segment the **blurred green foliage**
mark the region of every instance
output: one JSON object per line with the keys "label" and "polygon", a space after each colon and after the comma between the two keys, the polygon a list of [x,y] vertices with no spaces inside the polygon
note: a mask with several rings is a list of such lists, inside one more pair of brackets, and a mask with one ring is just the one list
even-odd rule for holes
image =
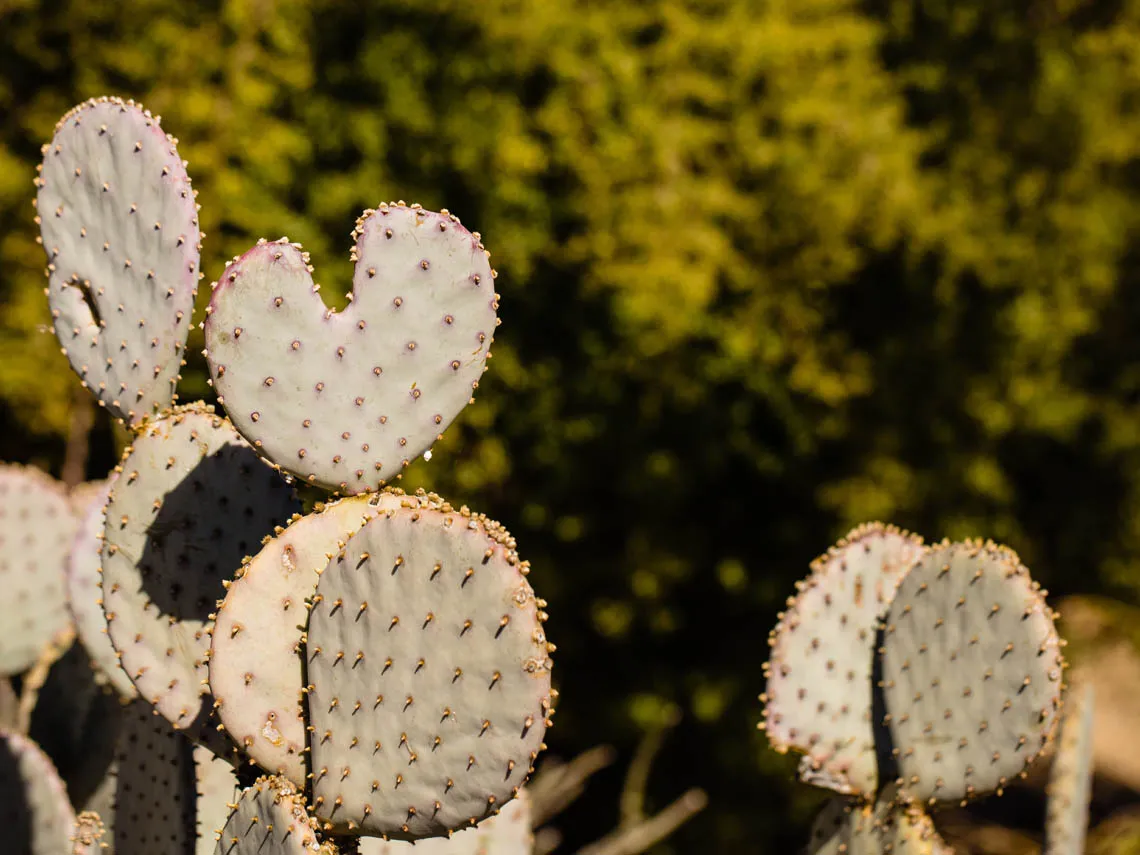
{"label": "blurred green foliage", "polygon": [[[607,740],[626,748],[672,703],[688,715],[659,762],[651,796],[660,804],[690,784],[709,789],[712,807],[671,843],[672,851],[755,851],[757,839],[784,849],[800,843],[813,801],[755,731],[767,630],[810,559],[857,521],[881,517],[934,537],[984,534],[1011,544],[1054,593],[1095,592],[1135,603],[1140,586],[1140,256],[1133,247],[1140,221],[1140,0],[476,0],[198,0],[0,0],[0,416],[8,459],[33,460],[58,472],[76,385],[50,334],[31,202],[34,166],[57,118],[83,98],[107,93],[136,98],[165,118],[200,192],[207,278],[259,237],[301,240],[329,293],[349,283],[348,234],[359,210],[392,198],[449,208],[484,236],[499,272],[503,322],[481,393],[434,454],[404,477],[501,518],[515,533],[550,607],[563,703],[549,743],[562,755]],[[567,828],[571,843],[599,833],[615,820],[618,773],[598,779]],[[185,400],[209,395],[197,333],[180,390]],[[90,475],[114,464],[108,425],[99,421]]]}

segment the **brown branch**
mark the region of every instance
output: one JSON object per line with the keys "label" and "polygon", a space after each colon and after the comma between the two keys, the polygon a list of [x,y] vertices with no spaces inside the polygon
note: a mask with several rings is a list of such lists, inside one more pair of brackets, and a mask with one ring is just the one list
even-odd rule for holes
{"label": "brown branch", "polygon": [[688,791],[670,805],[655,816],[637,823],[621,827],[599,840],[579,850],[578,855],[636,855],[645,851],[675,831],[678,827],[707,806],[708,800],[707,795],[703,790],[694,788]]}
{"label": "brown branch", "polygon": [[89,391],[76,385],[76,392],[73,396],[68,432],[66,440],[64,459],[61,471],[61,479],[70,489],[85,480],[87,462],[89,451],[89,440],[95,417],[95,409]]}

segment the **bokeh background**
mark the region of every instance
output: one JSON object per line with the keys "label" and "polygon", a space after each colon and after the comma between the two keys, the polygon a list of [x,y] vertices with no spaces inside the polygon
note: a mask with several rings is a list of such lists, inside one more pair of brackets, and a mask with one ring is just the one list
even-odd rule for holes
{"label": "bokeh background", "polygon": [[[500,518],[514,533],[549,607],[561,706],[548,742],[564,758],[598,743],[615,744],[624,760],[596,777],[563,821],[567,852],[615,823],[622,767],[646,729],[680,711],[650,779],[649,804],[660,808],[690,785],[705,788],[711,803],[659,852],[785,852],[802,843],[819,796],[789,777],[795,761],[772,754],[757,727],[769,628],[811,559],[857,522],[882,518],[936,539],[986,535],[1014,547],[1068,617],[1074,662],[1111,662],[1105,706],[1124,738],[1140,729],[1140,670],[1134,645],[1140,572],[1140,0],[185,0],[0,0],[0,458],[37,464],[61,477],[101,477],[114,463],[123,438],[81,393],[50,332],[31,202],[39,149],[64,111],[85,98],[109,93],[142,101],[179,140],[201,203],[206,283],[259,236],[302,241],[333,301],[350,282],[349,233],[360,210],[397,198],[451,211],[483,235],[498,270],[503,322],[480,394],[433,453],[403,478]],[[1032,784],[983,810],[955,816],[962,846],[986,852],[988,822],[1022,829],[992,851],[1031,851],[1040,806]],[[1118,745],[1097,785],[1096,819],[1127,825],[1140,781],[1140,750]],[[212,400],[196,331],[179,394]]]}

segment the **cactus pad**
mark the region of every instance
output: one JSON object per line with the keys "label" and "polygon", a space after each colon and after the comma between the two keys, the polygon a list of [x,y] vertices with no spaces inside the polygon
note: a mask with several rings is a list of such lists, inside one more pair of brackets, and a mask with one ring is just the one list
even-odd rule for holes
{"label": "cactus pad", "polygon": [[453,215],[394,204],[364,212],[353,233],[355,270],[351,305],[340,313],[328,310],[313,283],[307,253],[285,240],[257,245],[229,265],[215,287],[204,328],[213,383],[234,425],[268,460],[308,482],[351,495],[376,489],[431,446],[469,401],[485,366],[497,320],[494,275],[478,235],[468,232]]}
{"label": "cactus pad", "polygon": [[145,700],[137,699],[126,706],[116,754],[116,787],[112,827],[114,855],[152,855],[156,853],[187,853],[193,848],[195,838],[196,776],[192,744],[163,718],[155,714]]}
{"label": "cactus pad", "polygon": [[209,685],[218,705],[218,717],[232,737],[255,762],[301,786],[306,772],[301,757],[306,744],[301,699],[304,684],[299,645],[308,616],[306,602],[313,596],[320,573],[363,523],[384,509],[418,502],[398,491],[342,499],[303,517],[296,517],[287,528],[280,528],[255,557],[244,562],[218,610],[212,634],[209,665]]}
{"label": "cactus pad", "polygon": [[0,731],[0,820],[5,830],[4,850],[22,855],[59,855],[71,850],[70,838],[74,827],[75,817],[63,783],[51,761],[33,741],[14,733]]}
{"label": "cactus pad", "polygon": [[812,571],[770,635],[771,659],[765,668],[767,677],[765,724],[769,740],[777,750],[794,749],[805,753],[800,775],[806,781],[845,793],[874,794],[878,782],[872,718],[871,676],[877,621],[890,603],[899,582],[924,550],[921,539],[890,526],[870,524],[858,527],[812,564]]}
{"label": "cactus pad", "polygon": [[68,603],[80,640],[97,672],[124,698],[129,700],[138,693],[122,668],[117,654],[108,636],[108,627],[102,604],[102,594],[99,581],[104,521],[103,511],[110,487],[110,482],[104,482],[99,490],[89,497],[87,505],[80,512],[80,523],[68,555],[66,580]]}
{"label": "cactus pad", "polygon": [[820,812],[813,825],[806,855],[916,855],[953,855],[953,851],[938,834],[929,816],[916,805],[901,803],[895,798],[897,791],[892,786],[872,805],[841,797],[832,798]]}
{"label": "cactus pad", "polygon": [[1085,851],[1085,841],[1089,818],[1089,803],[1091,795],[1093,756],[1093,723],[1094,699],[1091,685],[1072,686],[1066,693],[1060,737],[1050,776],[1046,822],[1046,843],[1044,849],[1045,855],[1082,855]]}
{"label": "cactus pad", "polygon": [[963,800],[1001,788],[1025,770],[1051,738],[1059,704],[1062,662],[1051,609],[1014,552],[987,542],[942,543],[920,559],[902,581],[886,617],[882,654],[883,695],[890,737],[904,791],[921,801]]}
{"label": "cactus pad", "polygon": [[196,795],[195,808],[197,840],[195,850],[196,855],[210,855],[214,852],[218,829],[226,822],[231,810],[230,806],[237,798],[240,786],[233,767],[227,762],[215,756],[211,750],[198,745],[193,751],[196,779]]}
{"label": "cactus pad", "polygon": [[360,855],[530,855],[534,850],[534,835],[531,828],[531,811],[527,791],[523,788],[518,796],[502,807],[499,814],[484,820],[474,827],[455,832],[448,838],[429,838],[415,842],[382,840],[378,838],[361,838],[359,843]]}
{"label": "cactus pad", "polygon": [[224,825],[218,832],[215,855],[310,855],[316,853],[335,855],[335,850],[330,843],[323,846],[317,840],[317,821],[308,814],[303,798],[289,781],[279,777],[268,777],[260,779],[242,792]]}
{"label": "cactus pad", "polygon": [[101,855],[104,851],[102,840],[106,834],[106,828],[98,813],[87,811],[78,815],[71,836],[71,855]]}
{"label": "cactus pad", "polygon": [[105,513],[101,584],[110,639],[121,656],[122,666],[141,694],[178,728],[198,731],[211,704],[203,701],[209,619],[224,590],[223,581],[231,577],[268,532],[300,509],[290,487],[265,466],[225,420],[201,404],[177,410],[142,427],[121,462]]}
{"label": "cactus pad", "polygon": [[37,178],[37,217],[48,262],[48,296],[55,332],[72,367],[103,406],[132,425],[172,404],[199,277],[200,236],[195,197],[174,140],[161,130],[158,119],[135,103],[105,98],[82,103],[60,119],[51,142],[43,148],[44,159]]}
{"label": "cactus pad", "polygon": [[310,616],[306,652],[309,681],[307,700],[311,737],[314,813],[337,830],[403,839],[441,836],[491,815],[522,786],[541,748],[551,706],[549,646],[542,625],[545,616],[526,578],[529,566],[519,560],[509,533],[484,517],[443,505],[438,508],[403,508],[385,512],[366,523],[321,575]]}
{"label": "cactus pad", "polygon": [[4,636],[0,648],[0,675],[16,674],[31,666],[37,659],[42,648],[69,623],[65,591],[65,569],[69,547],[77,525],[64,486],[38,469],[13,465],[1,465],[0,473],[0,588],[4,593]]}

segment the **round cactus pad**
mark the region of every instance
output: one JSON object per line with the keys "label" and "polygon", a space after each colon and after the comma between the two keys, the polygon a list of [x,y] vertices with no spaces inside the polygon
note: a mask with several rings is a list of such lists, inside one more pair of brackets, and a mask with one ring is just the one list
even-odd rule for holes
{"label": "round cactus pad", "polygon": [[43,148],[44,159],[37,180],[37,218],[48,259],[48,295],[55,331],[70,364],[103,406],[132,425],[172,404],[199,277],[199,232],[196,201],[175,141],[161,130],[158,119],[134,103],[106,97],[82,103],[60,119],[51,142]]}
{"label": "round cactus pad", "polygon": [[340,313],[328,310],[312,280],[307,253],[288,241],[262,242],[231,263],[215,286],[204,328],[213,383],[235,427],[270,461],[305,481],[350,495],[375,490],[428,449],[469,401],[483,371],[497,322],[493,272],[478,236],[467,231],[454,216],[395,204],[364,212],[354,231],[355,271],[351,304]]}
{"label": "round cactus pad", "polygon": [[406,839],[444,835],[491,815],[522,786],[541,747],[551,708],[550,649],[541,624],[546,617],[526,578],[529,567],[518,559],[512,538],[498,524],[464,510],[403,508],[384,512],[366,523],[321,575],[310,616],[306,654],[309,683],[307,699],[311,738],[314,813],[335,829]]}
{"label": "round cactus pad", "polygon": [[765,729],[775,749],[805,751],[800,775],[809,782],[845,793],[875,794],[878,778],[872,719],[872,672],[877,622],[891,602],[899,582],[924,551],[920,538],[889,526],[870,524],[858,527],[812,564],[812,573],[799,589],[770,636],[771,658],[767,666]]}
{"label": "round cactus pad", "polygon": [[68,552],[77,524],[63,486],[38,469],[13,465],[1,465],[0,471],[0,581],[5,609],[3,624],[6,630],[0,648],[0,675],[17,674],[35,663],[42,649],[71,622],[66,604],[65,577]]}
{"label": "round cactus pad", "polygon": [[100,583],[101,552],[104,527],[103,509],[110,490],[110,482],[104,482],[99,490],[89,497],[87,506],[82,509],[79,525],[68,556],[66,581],[69,607],[77,629],[79,639],[97,672],[105,678],[122,697],[129,700],[138,693],[120,664],[118,656],[108,636],[108,624],[103,610]]}
{"label": "round cactus pad", "polygon": [[18,734],[0,731],[0,817],[5,829],[5,850],[20,855],[59,855],[71,850],[70,838],[74,828],[75,816],[64,785],[51,761],[34,742]]}
{"label": "round cactus pad", "polygon": [[886,619],[882,655],[882,688],[890,737],[904,791],[914,799],[934,801],[962,800],[1000,789],[1025,770],[1051,738],[1059,704],[1062,662],[1051,609],[1014,552],[987,542],[944,543],[929,551],[901,582]]}
{"label": "round cactus pad", "polygon": [[935,829],[930,817],[916,805],[898,802],[896,790],[892,787],[873,805],[837,796],[826,804],[814,822],[806,851],[807,855],[919,855],[953,855],[953,851],[942,839]]}
{"label": "round cactus pad", "polygon": [[301,694],[304,683],[299,644],[309,615],[305,604],[313,596],[320,574],[353,533],[382,509],[417,504],[418,500],[393,491],[338,500],[304,517],[297,516],[266,543],[255,557],[246,561],[226,593],[213,627],[209,664],[210,689],[219,705],[217,715],[236,743],[260,766],[302,785],[306,774],[302,756],[306,743]]}
{"label": "round cactus pad", "polygon": [[414,842],[365,837],[359,840],[360,855],[531,855],[534,850],[534,835],[531,828],[531,814],[528,792],[523,788],[518,796],[505,804],[498,814],[480,822],[476,826],[455,832],[448,838],[429,838]]}
{"label": "round cactus pad", "polygon": [[317,842],[316,820],[309,815],[303,798],[288,780],[277,777],[269,777],[260,779],[242,792],[219,834],[213,853],[217,855],[314,855],[335,855],[336,850],[330,845],[323,846]]}
{"label": "round cactus pad", "polygon": [[203,699],[209,637],[206,629],[218,601],[225,593],[223,583],[237,571],[244,557],[257,549],[263,537],[300,508],[291,488],[257,457],[226,420],[199,404],[145,423],[126,452],[106,507],[101,582],[110,640],[121,656],[122,666],[142,696],[179,729],[198,728],[213,703]]}

